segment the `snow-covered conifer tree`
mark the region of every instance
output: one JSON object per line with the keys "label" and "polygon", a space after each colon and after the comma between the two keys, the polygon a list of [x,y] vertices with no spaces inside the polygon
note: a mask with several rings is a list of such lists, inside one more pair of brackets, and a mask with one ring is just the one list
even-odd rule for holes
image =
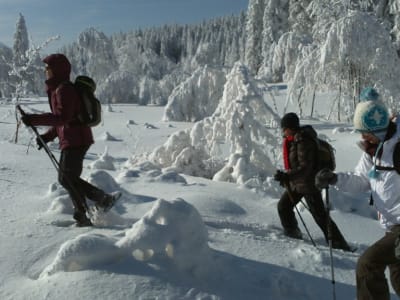
{"label": "snow-covered conifer tree", "polygon": [[263,20],[265,5],[265,0],[250,0],[249,3],[247,15],[248,17],[246,27],[247,40],[246,41],[246,49],[245,60],[247,65],[251,71],[255,74],[257,74],[260,67],[261,67],[263,59],[262,56],[262,44]]}
{"label": "snow-covered conifer tree", "polygon": [[265,78],[270,81],[278,81],[283,79],[272,72],[273,56],[274,49],[279,39],[283,34],[289,30],[289,25],[288,21],[289,13],[289,0],[267,0],[263,18],[262,47],[263,63],[261,68],[259,74]]}
{"label": "snow-covered conifer tree", "polygon": [[13,57],[11,48],[10,48],[5,45],[1,43],[0,44],[0,98],[8,98],[10,97],[12,92],[12,88],[9,81],[9,72],[11,68],[9,62],[12,61],[12,57]]}
{"label": "snow-covered conifer tree", "polygon": [[29,48],[29,44],[28,33],[24,16],[20,13],[16,25],[16,29],[14,34],[13,51],[13,60],[15,65],[18,66],[22,66],[26,61],[26,52]]}

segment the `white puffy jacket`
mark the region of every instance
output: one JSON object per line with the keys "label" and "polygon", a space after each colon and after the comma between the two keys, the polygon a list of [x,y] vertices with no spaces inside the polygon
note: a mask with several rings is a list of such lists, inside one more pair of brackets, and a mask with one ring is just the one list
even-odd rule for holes
{"label": "white puffy jacket", "polygon": [[[380,222],[385,229],[389,229],[394,225],[400,224],[400,175],[395,171],[385,171],[379,170],[379,176],[377,179],[369,178],[368,174],[374,165],[373,160],[367,153],[363,153],[353,173],[338,173],[338,180],[335,186],[340,190],[354,193],[361,192],[366,192],[371,191],[375,207],[379,213]],[[400,120],[398,120],[396,132],[390,140],[384,141],[382,157],[377,161],[377,165],[393,167],[393,154],[394,148],[400,137]]]}

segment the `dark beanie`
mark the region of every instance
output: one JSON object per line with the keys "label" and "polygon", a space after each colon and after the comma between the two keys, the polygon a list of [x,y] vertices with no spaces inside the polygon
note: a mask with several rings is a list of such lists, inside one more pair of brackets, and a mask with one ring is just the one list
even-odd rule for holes
{"label": "dark beanie", "polygon": [[300,122],[298,117],[296,113],[291,112],[286,114],[285,114],[281,120],[281,128],[283,129],[287,128],[292,129],[296,129],[300,127]]}

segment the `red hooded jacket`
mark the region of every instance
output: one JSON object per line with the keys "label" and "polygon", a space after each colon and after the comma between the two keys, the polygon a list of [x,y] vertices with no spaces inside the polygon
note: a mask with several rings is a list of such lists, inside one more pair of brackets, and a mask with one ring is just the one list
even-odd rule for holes
{"label": "red hooded jacket", "polygon": [[46,89],[49,101],[51,113],[37,114],[32,114],[30,120],[32,125],[37,126],[51,126],[51,128],[42,136],[45,142],[51,141],[58,137],[61,150],[62,149],[73,147],[88,146],[94,143],[91,128],[87,126],[76,125],[77,115],[81,108],[81,100],[79,95],[73,85],[69,81],[71,69],[71,65],[67,58],[62,54],[53,54],[42,60],[51,68],[53,76],[46,81]]}

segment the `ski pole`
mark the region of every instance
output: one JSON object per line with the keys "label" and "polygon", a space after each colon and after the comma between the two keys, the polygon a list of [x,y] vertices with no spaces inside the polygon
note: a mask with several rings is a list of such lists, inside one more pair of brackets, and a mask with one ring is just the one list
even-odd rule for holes
{"label": "ski pole", "polygon": [[[28,126],[32,129],[36,136],[39,140],[42,146],[45,150],[51,161],[57,172],[58,173],[63,172],[63,171],[60,167],[59,163],[50,149],[37,130],[37,129],[34,125],[30,125]],[[72,180],[67,176],[65,176],[66,179],[68,184],[71,188],[72,191],[77,199],[81,197],[80,194],[76,188],[72,183]],[[20,106],[21,105],[17,105],[16,107],[22,116],[26,115],[26,114]],[[88,206],[84,198],[83,204],[88,212],[89,210]]]}
{"label": "ski pole", "polygon": [[328,237],[330,254],[331,274],[331,279],[333,290],[333,300],[336,300],[335,281],[334,272],[332,244],[332,229],[330,216],[330,212],[329,193],[329,187],[326,187],[325,190],[326,209],[327,215],[327,220],[328,224],[327,225]]}
{"label": "ski pole", "polygon": [[309,231],[296,205],[295,204],[295,203],[292,192],[290,186],[286,181],[285,184],[284,184],[287,191],[290,199],[291,201],[294,205],[296,211],[307,233],[314,247],[318,249],[318,248]]}

